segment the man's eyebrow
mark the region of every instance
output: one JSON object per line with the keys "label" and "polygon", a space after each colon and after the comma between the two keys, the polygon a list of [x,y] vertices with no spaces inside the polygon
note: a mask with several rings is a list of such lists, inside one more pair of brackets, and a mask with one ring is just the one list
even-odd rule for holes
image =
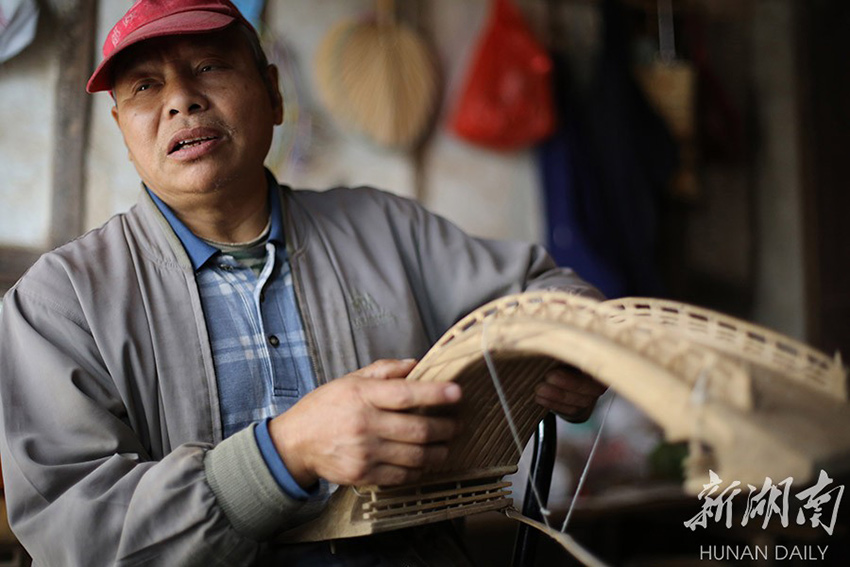
{"label": "man's eyebrow", "polygon": [[135,66],[115,69],[112,75],[112,80],[113,92],[123,86],[125,88],[139,80],[156,74],[149,68],[133,65]]}
{"label": "man's eyebrow", "polygon": [[139,77],[139,76],[148,75],[155,73],[155,69],[152,65],[146,64],[141,64],[137,65],[134,65],[122,68],[116,70],[116,78],[127,79],[131,79]]}
{"label": "man's eyebrow", "polygon": [[135,78],[139,76],[153,73],[155,70],[155,56],[151,54],[143,54],[133,54],[125,59],[117,62],[113,69],[113,77],[116,81],[120,79]]}
{"label": "man's eyebrow", "polygon": [[[123,64],[115,68],[120,74],[147,74],[151,72],[155,72],[160,63],[164,60],[169,60],[167,56],[163,57],[156,54],[147,54],[134,57]],[[192,59],[214,58],[223,59],[230,59],[232,55],[232,51],[227,49],[215,48],[215,46],[203,46],[186,55]]]}

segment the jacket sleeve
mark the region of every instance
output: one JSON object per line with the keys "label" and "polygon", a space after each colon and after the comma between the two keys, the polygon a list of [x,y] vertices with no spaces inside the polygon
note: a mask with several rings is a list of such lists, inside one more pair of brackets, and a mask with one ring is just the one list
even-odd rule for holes
{"label": "jacket sleeve", "polygon": [[[281,518],[294,518],[302,504],[291,500],[276,486],[258,451],[250,428],[215,446],[203,443],[181,445],[154,459],[139,433],[132,428],[125,401],[136,394],[119,390],[98,354],[98,345],[79,310],[52,297],[12,289],[5,298],[0,316],[0,439],[9,520],[15,533],[39,566],[156,565],[251,565],[264,546],[260,542],[282,526]],[[124,370],[132,371],[131,352]]]}
{"label": "jacket sleeve", "polygon": [[432,314],[438,335],[471,311],[487,302],[509,294],[539,290],[561,290],[602,300],[602,294],[582,279],[570,268],[557,266],[542,246],[522,242],[482,239],[470,236],[446,219],[430,212],[416,202],[391,196],[388,214],[397,225],[395,229],[403,246],[409,246],[416,258],[424,287],[424,295],[429,304],[424,312]]}

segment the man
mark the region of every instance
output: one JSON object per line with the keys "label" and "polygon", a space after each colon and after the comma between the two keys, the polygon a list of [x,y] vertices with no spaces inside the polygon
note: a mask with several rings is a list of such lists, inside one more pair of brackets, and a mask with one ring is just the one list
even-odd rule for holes
{"label": "man", "polygon": [[[284,109],[274,67],[268,65],[252,28],[227,0],[139,0],[115,26],[104,44],[104,58],[88,83],[89,92],[110,90],[115,102],[112,112],[143,185],[138,205],[85,236],[42,257],[6,297],[0,327],[0,378],[2,382],[2,456],[11,525],[38,565],[106,565],[413,564],[462,564],[457,546],[445,530],[413,531],[392,540],[292,546],[274,545],[272,536],[316,514],[332,484],[400,484],[446,459],[446,443],[461,426],[449,417],[425,417],[404,410],[456,403],[462,394],[456,385],[409,383],[402,379],[431,344],[458,318],[489,299],[525,289],[556,288],[595,293],[569,270],[558,270],[538,247],[472,239],[410,201],[369,189],[308,192],[279,187],[263,166],[274,126],[282,121]],[[586,419],[602,388],[588,379],[556,371],[537,388],[537,401],[571,419]]]}

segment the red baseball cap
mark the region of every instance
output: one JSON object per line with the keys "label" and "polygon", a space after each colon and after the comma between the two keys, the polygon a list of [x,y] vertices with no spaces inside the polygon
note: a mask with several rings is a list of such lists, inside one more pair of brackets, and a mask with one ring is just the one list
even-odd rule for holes
{"label": "red baseball cap", "polygon": [[88,81],[86,89],[89,93],[112,90],[111,68],[116,55],[136,43],[153,38],[167,36],[211,32],[223,29],[236,21],[241,22],[253,30],[252,26],[229,0],[136,0],[131,8],[115,25],[110,31],[103,46],[103,59]]}

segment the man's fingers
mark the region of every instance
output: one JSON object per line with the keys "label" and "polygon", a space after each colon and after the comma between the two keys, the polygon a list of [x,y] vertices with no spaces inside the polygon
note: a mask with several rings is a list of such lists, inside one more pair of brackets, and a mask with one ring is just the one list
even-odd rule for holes
{"label": "man's fingers", "polygon": [[359,479],[359,484],[394,485],[410,483],[419,479],[425,470],[436,468],[444,463],[448,456],[448,449],[444,444],[422,445],[387,441],[382,443],[376,448],[375,459],[378,463],[371,467],[369,471]]}
{"label": "man's fingers", "polygon": [[535,396],[535,402],[545,408],[558,414],[571,421],[582,420],[589,416],[593,409],[593,405],[588,406],[584,405],[578,406],[559,402],[559,401],[539,396]]}
{"label": "man's fingers", "polygon": [[461,397],[461,389],[457,384],[451,383],[421,382],[398,380],[374,382],[360,384],[362,396],[375,407],[386,410],[406,410],[422,407],[443,405],[456,403]]}
{"label": "man's fingers", "polygon": [[571,370],[563,368],[557,368],[547,372],[544,382],[562,390],[567,390],[576,394],[598,397],[606,391],[607,387],[589,376],[577,370]]}
{"label": "man's fingers", "polygon": [[362,377],[382,380],[396,378],[405,378],[416,364],[417,359],[381,359],[370,364],[355,372],[355,375]]}
{"label": "man's fingers", "polygon": [[380,444],[376,450],[376,459],[382,464],[399,466],[411,469],[425,469],[434,468],[444,463],[448,456],[448,448],[445,444],[423,445],[387,441]]}
{"label": "man's fingers", "polygon": [[584,408],[595,403],[598,396],[582,394],[550,385],[544,381],[538,385],[535,390],[535,394],[536,398],[563,405],[574,406]]}
{"label": "man's fingers", "polygon": [[606,391],[607,387],[592,378],[588,375],[574,369],[564,368],[557,368],[546,373],[544,380],[535,389],[535,399],[537,403],[546,408],[559,414],[568,420],[574,422],[585,421],[591,414],[599,397]]}
{"label": "man's fingers", "polygon": [[414,482],[420,478],[422,474],[422,469],[409,468],[401,466],[388,464],[382,464],[374,467],[355,484],[362,485],[373,485],[386,486],[406,484]]}
{"label": "man's fingers", "polygon": [[420,415],[389,412],[381,412],[375,418],[375,429],[380,432],[381,438],[390,441],[419,444],[424,444],[447,441],[455,437],[461,427],[458,420],[447,417],[429,417]]}

